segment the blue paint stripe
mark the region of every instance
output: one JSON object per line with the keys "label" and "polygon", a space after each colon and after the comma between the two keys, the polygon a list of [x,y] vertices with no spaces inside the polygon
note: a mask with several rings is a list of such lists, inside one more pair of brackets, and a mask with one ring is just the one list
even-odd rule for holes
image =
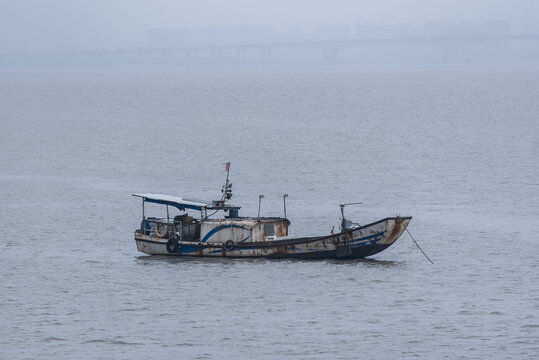
{"label": "blue paint stripe", "polygon": [[351,239],[351,243],[356,242],[357,242],[369,239],[378,237],[379,236],[383,236],[384,232],[379,232],[379,233],[371,235],[365,237],[352,240]]}
{"label": "blue paint stripe", "polygon": [[231,228],[238,228],[250,231],[251,230],[242,226],[231,224],[228,225],[222,225],[215,228],[208,232],[201,241],[204,242],[205,242],[212,236],[219,231],[224,229]]}
{"label": "blue paint stripe", "polygon": [[[360,238],[351,240],[349,244],[353,247],[367,246],[372,244],[370,242],[380,240],[384,233],[383,231],[376,234],[374,234]],[[224,225],[214,229],[205,236],[203,241],[205,241],[215,233],[220,230],[231,227],[237,227],[249,230],[245,228],[237,225]],[[194,247],[188,246],[180,247],[182,253],[188,253],[195,252]],[[238,250],[256,250],[264,247],[236,247],[231,251]],[[220,249],[216,249],[208,253],[217,253],[223,251]],[[241,244],[251,237],[249,236],[240,242]],[[363,244],[359,243],[363,241],[373,239],[372,241],[369,241]],[[317,251],[313,247],[311,251]],[[291,246],[296,246],[294,245],[288,245]],[[188,249],[183,250],[187,247]]]}
{"label": "blue paint stripe", "polygon": [[[350,246],[353,247],[369,246],[370,245],[374,242],[375,243],[381,239],[384,233],[385,232],[379,232],[379,233],[364,237],[353,240],[350,242]],[[368,240],[373,239],[370,241]]]}
{"label": "blue paint stripe", "polygon": [[177,252],[178,253],[194,253],[195,251],[195,247],[191,246],[179,246]]}

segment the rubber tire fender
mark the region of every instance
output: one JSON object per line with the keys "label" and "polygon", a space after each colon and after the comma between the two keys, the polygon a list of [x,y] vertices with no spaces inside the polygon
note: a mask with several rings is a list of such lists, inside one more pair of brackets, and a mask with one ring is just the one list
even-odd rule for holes
{"label": "rubber tire fender", "polygon": [[167,252],[170,253],[175,253],[177,252],[179,248],[179,244],[177,240],[175,239],[169,239],[166,245]]}
{"label": "rubber tire fender", "polygon": [[227,240],[225,243],[225,249],[228,251],[233,250],[235,246],[234,241],[232,240]]}

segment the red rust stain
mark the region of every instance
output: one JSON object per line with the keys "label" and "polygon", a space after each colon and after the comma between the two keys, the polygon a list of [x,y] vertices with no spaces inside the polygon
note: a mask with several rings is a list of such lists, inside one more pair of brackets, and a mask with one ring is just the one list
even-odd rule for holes
{"label": "red rust stain", "polygon": [[388,239],[393,239],[399,235],[402,231],[402,221],[398,221],[400,222],[395,222],[395,224],[389,235]]}

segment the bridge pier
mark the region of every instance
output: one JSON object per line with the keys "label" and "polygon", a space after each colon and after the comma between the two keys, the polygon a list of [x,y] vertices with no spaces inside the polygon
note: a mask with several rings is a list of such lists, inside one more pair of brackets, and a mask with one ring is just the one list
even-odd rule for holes
{"label": "bridge pier", "polygon": [[263,46],[260,48],[262,64],[263,63],[267,63],[271,59],[272,51],[272,47],[270,46]]}

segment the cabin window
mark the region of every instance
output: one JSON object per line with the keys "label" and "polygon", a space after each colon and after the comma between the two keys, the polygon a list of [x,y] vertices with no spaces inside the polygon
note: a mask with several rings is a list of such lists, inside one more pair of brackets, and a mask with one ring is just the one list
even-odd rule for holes
{"label": "cabin window", "polygon": [[271,236],[275,235],[274,226],[273,224],[266,224],[264,227],[265,235],[267,236]]}

